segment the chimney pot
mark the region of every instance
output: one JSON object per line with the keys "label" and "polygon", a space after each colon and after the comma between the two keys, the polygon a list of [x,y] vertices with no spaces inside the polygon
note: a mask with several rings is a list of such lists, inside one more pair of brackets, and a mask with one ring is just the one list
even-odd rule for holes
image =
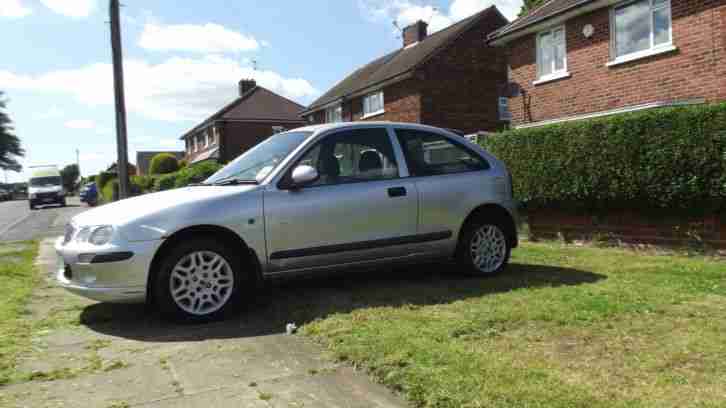
{"label": "chimney pot", "polygon": [[242,79],[239,83],[239,95],[242,96],[246,93],[253,89],[256,85],[256,81],[253,79]]}
{"label": "chimney pot", "polygon": [[419,20],[403,29],[403,47],[405,47],[420,41],[424,40],[427,36],[427,29],[428,25],[426,22]]}

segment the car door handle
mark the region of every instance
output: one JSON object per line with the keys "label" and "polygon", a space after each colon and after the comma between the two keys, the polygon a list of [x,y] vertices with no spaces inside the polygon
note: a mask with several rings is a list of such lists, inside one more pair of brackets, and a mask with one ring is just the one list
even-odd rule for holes
{"label": "car door handle", "polygon": [[397,197],[406,196],[407,192],[405,187],[390,187],[392,188],[388,188],[388,196],[391,197]]}

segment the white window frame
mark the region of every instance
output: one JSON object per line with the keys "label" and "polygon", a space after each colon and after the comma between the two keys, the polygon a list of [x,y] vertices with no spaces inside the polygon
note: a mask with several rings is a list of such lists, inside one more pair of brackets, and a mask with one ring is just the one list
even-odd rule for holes
{"label": "white window frame", "polygon": [[210,146],[211,142],[211,130],[209,127],[205,132],[205,148]]}
{"label": "white window frame", "polygon": [[[538,32],[536,36],[536,61],[537,79],[532,83],[535,85],[564,78],[570,77],[570,74],[568,70],[567,51],[567,34],[565,24],[561,25],[555,26],[542,31]],[[541,56],[542,52],[541,41],[541,37],[546,34],[550,34],[554,38],[554,32],[562,29],[562,35],[564,43],[563,68],[556,70],[556,59],[551,60],[553,65],[551,73],[543,75],[541,71]]]}
{"label": "white window frame", "polygon": [[[384,90],[378,90],[378,91],[370,93],[364,96],[362,100],[363,110],[363,119],[379,115],[385,113],[385,105]],[[371,102],[375,97],[380,97],[380,108],[372,111],[370,106]]]}
{"label": "white window frame", "polygon": [[342,122],[342,104],[336,104],[325,109],[325,119],[326,123],[335,123]]}
{"label": "white window frame", "polygon": [[[661,5],[654,5],[655,0],[647,0],[650,4],[650,16],[649,20],[650,30],[650,48],[643,50],[629,53],[621,56],[617,56],[617,44],[615,20],[615,10],[644,0],[629,0],[620,3],[610,8],[609,17],[610,33],[610,61],[605,65],[610,67],[643,58],[677,50],[673,43],[673,24],[671,0],[665,0]],[[655,45],[654,30],[653,20],[655,11],[664,9],[668,8],[670,21],[669,28],[669,41],[666,43]]]}

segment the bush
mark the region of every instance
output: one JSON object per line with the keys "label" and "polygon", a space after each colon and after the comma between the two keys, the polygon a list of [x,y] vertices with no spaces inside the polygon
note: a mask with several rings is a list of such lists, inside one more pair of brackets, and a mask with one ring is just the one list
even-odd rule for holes
{"label": "bush", "polygon": [[159,153],[154,156],[150,162],[149,173],[153,175],[167,174],[175,172],[179,170],[179,164],[176,158],[173,154],[167,153]]}
{"label": "bush", "polygon": [[179,169],[187,168],[188,164],[187,160],[183,159],[181,160],[179,160]]}
{"label": "bush", "polygon": [[114,178],[114,179],[109,180],[105,183],[103,187],[98,187],[98,191],[100,191],[103,201],[107,203],[111,202],[117,199],[119,186],[118,180]]}
{"label": "bush", "polygon": [[179,171],[177,181],[176,179],[175,187],[183,187],[190,184],[202,182],[223,167],[223,166],[213,161],[206,161],[191,165]]}
{"label": "bush", "polygon": [[144,193],[151,192],[154,188],[155,178],[151,176],[131,176],[131,182],[140,192]]}
{"label": "bush", "polygon": [[585,121],[572,122],[542,127],[507,131],[487,138],[481,143],[484,147],[507,164],[513,176],[515,195],[530,209],[543,208],[590,211],[621,209],[646,211],[659,210],[691,213],[695,215],[715,214],[726,209],[726,104],[657,109]]}
{"label": "bush", "polygon": [[100,191],[108,182],[114,178],[114,175],[110,173],[104,172],[100,172],[96,177],[97,187],[98,187]]}
{"label": "bush", "polygon": [[175,188],[177,179],[179,176],[178,172],[172,173],[160,176],[161,177],[157,178],[154,184],[154,191],[162,191],[171,189]]}

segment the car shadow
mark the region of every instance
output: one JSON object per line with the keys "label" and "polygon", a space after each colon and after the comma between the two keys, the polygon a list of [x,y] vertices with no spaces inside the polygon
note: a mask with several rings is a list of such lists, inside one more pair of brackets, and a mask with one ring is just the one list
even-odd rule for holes
{"label": "car shadow", "polygon": [[454,273],[456,266],[448,262],[412,267],[403,267],[274,282],[267,285],[243,308],[221,321],[204,324],[183,324],[166,321],[146,305],[119,305],[100,303],[91,305],[82,311],[81,323],[94,331],[123,338],[153,342],[199,341],[213,339],[252,337],[282,333],[289,322],[299,325],[337,313],[345,313],[358,309],[383,306],[394,307],[405,305],[421,306],[442,304],[526,288],[550,288],[594,283],[607,278],[603,275],[570,268],[514,263],[501,275],[488,278],[465,277]]}

